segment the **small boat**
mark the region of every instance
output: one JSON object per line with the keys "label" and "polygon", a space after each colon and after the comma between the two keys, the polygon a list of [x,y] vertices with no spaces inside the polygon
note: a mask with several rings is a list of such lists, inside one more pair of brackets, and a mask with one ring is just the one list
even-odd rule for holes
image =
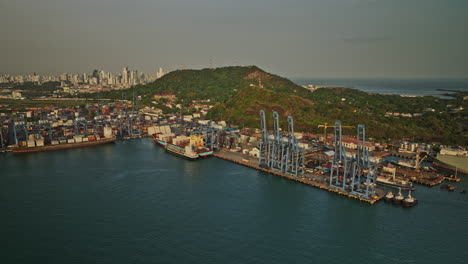
{"label": "small boat", "polygon": [[391,191],[387,193],[384,197],[384,201],[388,203],[392,202],[392,201],[394,197],[393,191],[392,193]]}
{"label": "small boat", "polygon": [[447,184],[445,184],[441,186],[440,185],[440,189],[444,189],[448,191],[453,192],[455,189],[455,187],[451,185]]}
{"label": "small boat", "polygon": [[401,188],[399,188],[399,191],[398,195],[393,198],[392,201],[393,204],[398,205],[402,204],[402,203],[405,198],[402,194],[401,192]]}
{"label": "small boat", "polygon": [[466,194],[466,190],[461,190],[460,193],[465,194]]}
{"label": "small boat", "polygon": [[411,196],[411,190],[410,190],[408,195],[403,201],[403,206],[406,207],[412,207],[414,206],[419,202]]}

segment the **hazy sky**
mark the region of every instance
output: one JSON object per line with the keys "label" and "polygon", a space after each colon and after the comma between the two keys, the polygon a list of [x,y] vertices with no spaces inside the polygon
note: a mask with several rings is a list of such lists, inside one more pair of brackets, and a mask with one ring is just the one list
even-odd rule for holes
{"label": "hazy sky", "polygon": [[28,73],[53,74],[65,72],[89,72],[95,68],[118,73],[123,66],[146,72],[155,72],[160,66],[172,69],[215,67],[230,65],[256,65],[270,72],[289,77],[313,77],[332,78],[336,77],[409,78],[441,77],[446,78],[468,78],[468,0],[124,0],[0,0],[0,73]]}

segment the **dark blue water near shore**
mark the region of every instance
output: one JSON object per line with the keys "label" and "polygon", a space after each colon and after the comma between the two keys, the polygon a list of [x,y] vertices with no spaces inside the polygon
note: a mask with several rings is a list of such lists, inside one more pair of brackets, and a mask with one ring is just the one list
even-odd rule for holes
{"label": "dark blue water near shore", "polygon": [[391,79],[322,79],[304,78],[302,79],[293,79],[294,82],[300,85],[308,85],[341,86],[349,87],[370,93],[389,94],[412,95],[424,96],[433,95],[445,98],[450,98],[441,96],[439,95],[443,94],[452,93],[447,91],[441,91],[441,89],[445,90],[460,91],[468,91],[468,79],[409,79],[405,80]]}
{"label": "dark blue water near shore", "polygon": [[167,154],[147,139],[116,142],[110,145],[43,153],[19,155],[0,155],[0,259],[1,263],[393,263],[466,263],[468,256],[466,249],[468,238],[468,195],[459,194],[459,189],[468,189],[466,180],[456,184],[457,190],[451,193],[435,188],[418,187],[414,195],[422,201],[417,207],[408,209],[393,206],[381,202],[373,206],[214,158],[192,162]]}

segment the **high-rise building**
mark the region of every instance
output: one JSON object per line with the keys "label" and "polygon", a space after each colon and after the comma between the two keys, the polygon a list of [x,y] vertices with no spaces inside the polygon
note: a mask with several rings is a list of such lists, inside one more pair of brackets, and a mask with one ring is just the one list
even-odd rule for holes
{"label": "high-rise building", "polygon": [[67,73],[63,73],[60,77],[60,81],[68,81],[68,74]]}
{"label": "high-rise building", "polygon": [[158,72],[156,74],[156,79],[158,79],[165,75],[167,73],[163,70],[164,69],[160,67]]}
{"label": "high-rise building", "polygon": [[126,85],[127,84],[129,84],[129,72],[128,67],[125,67],[122,72],[122,83]]}
{"label": "high-rise building", "polygon": [[109,85],[115,85],[115,83],[113,77],[111,73],[108,73],[107,76],[107,80],[109,81],[107,81]]}

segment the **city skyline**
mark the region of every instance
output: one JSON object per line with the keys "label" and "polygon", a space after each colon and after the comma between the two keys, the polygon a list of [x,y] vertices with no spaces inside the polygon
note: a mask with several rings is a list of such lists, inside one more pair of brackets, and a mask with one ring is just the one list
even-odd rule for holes
{"label": "city skyline", "polygon": [[[161,66],[156,73],[146,73],[135,70],[130,70],[129,67],[125,67],[117,74],[98,69],[94,69],[91,73],[65,73],[54,75],[40,75],[35,72],[32,74],[17,75],[7,74],[0,74],[0,84],[19,84],[30,83],[41,84],[51,82],[60,82],[60,87],[65,92],[73,94],[83,92],[91,92],[120,89],[127,89],[133,86],[143,84],[147,84],[152,82],[168,73]],[[22,98],[22,94],[14,91],[11,95],[14,98]]]}
{"label": "city skyline", "polygon": [[465,47],[468,37],[465,33],[468,23],[465,15],[468,5],[467,1],[455,0],[441,1],[431,0],[391,1],[373,0],[289,1],[243,0],[234,2],[209,0],[191,1],[186,0],[158,1],[139,0],[131,2],[121,0],[79,1],[59,1],[43,0],[40,4],[31,0],[16,1],[5,0],[0,11],[0,20],[4,26],[0,31],[0,47],[3,51],[0,72],[8,74],[25,74],[35,72],[41,75],[54,75],[66,72],[89,72],[95,69],[106,69],[111,72],[118,72],[123,64],[142,72],[154,72],[158,65],[171,70],[183,68],[196,69],[229,66],[255,65],[269,72],[292,78],[465,78],[468,71],[468,52]]}

